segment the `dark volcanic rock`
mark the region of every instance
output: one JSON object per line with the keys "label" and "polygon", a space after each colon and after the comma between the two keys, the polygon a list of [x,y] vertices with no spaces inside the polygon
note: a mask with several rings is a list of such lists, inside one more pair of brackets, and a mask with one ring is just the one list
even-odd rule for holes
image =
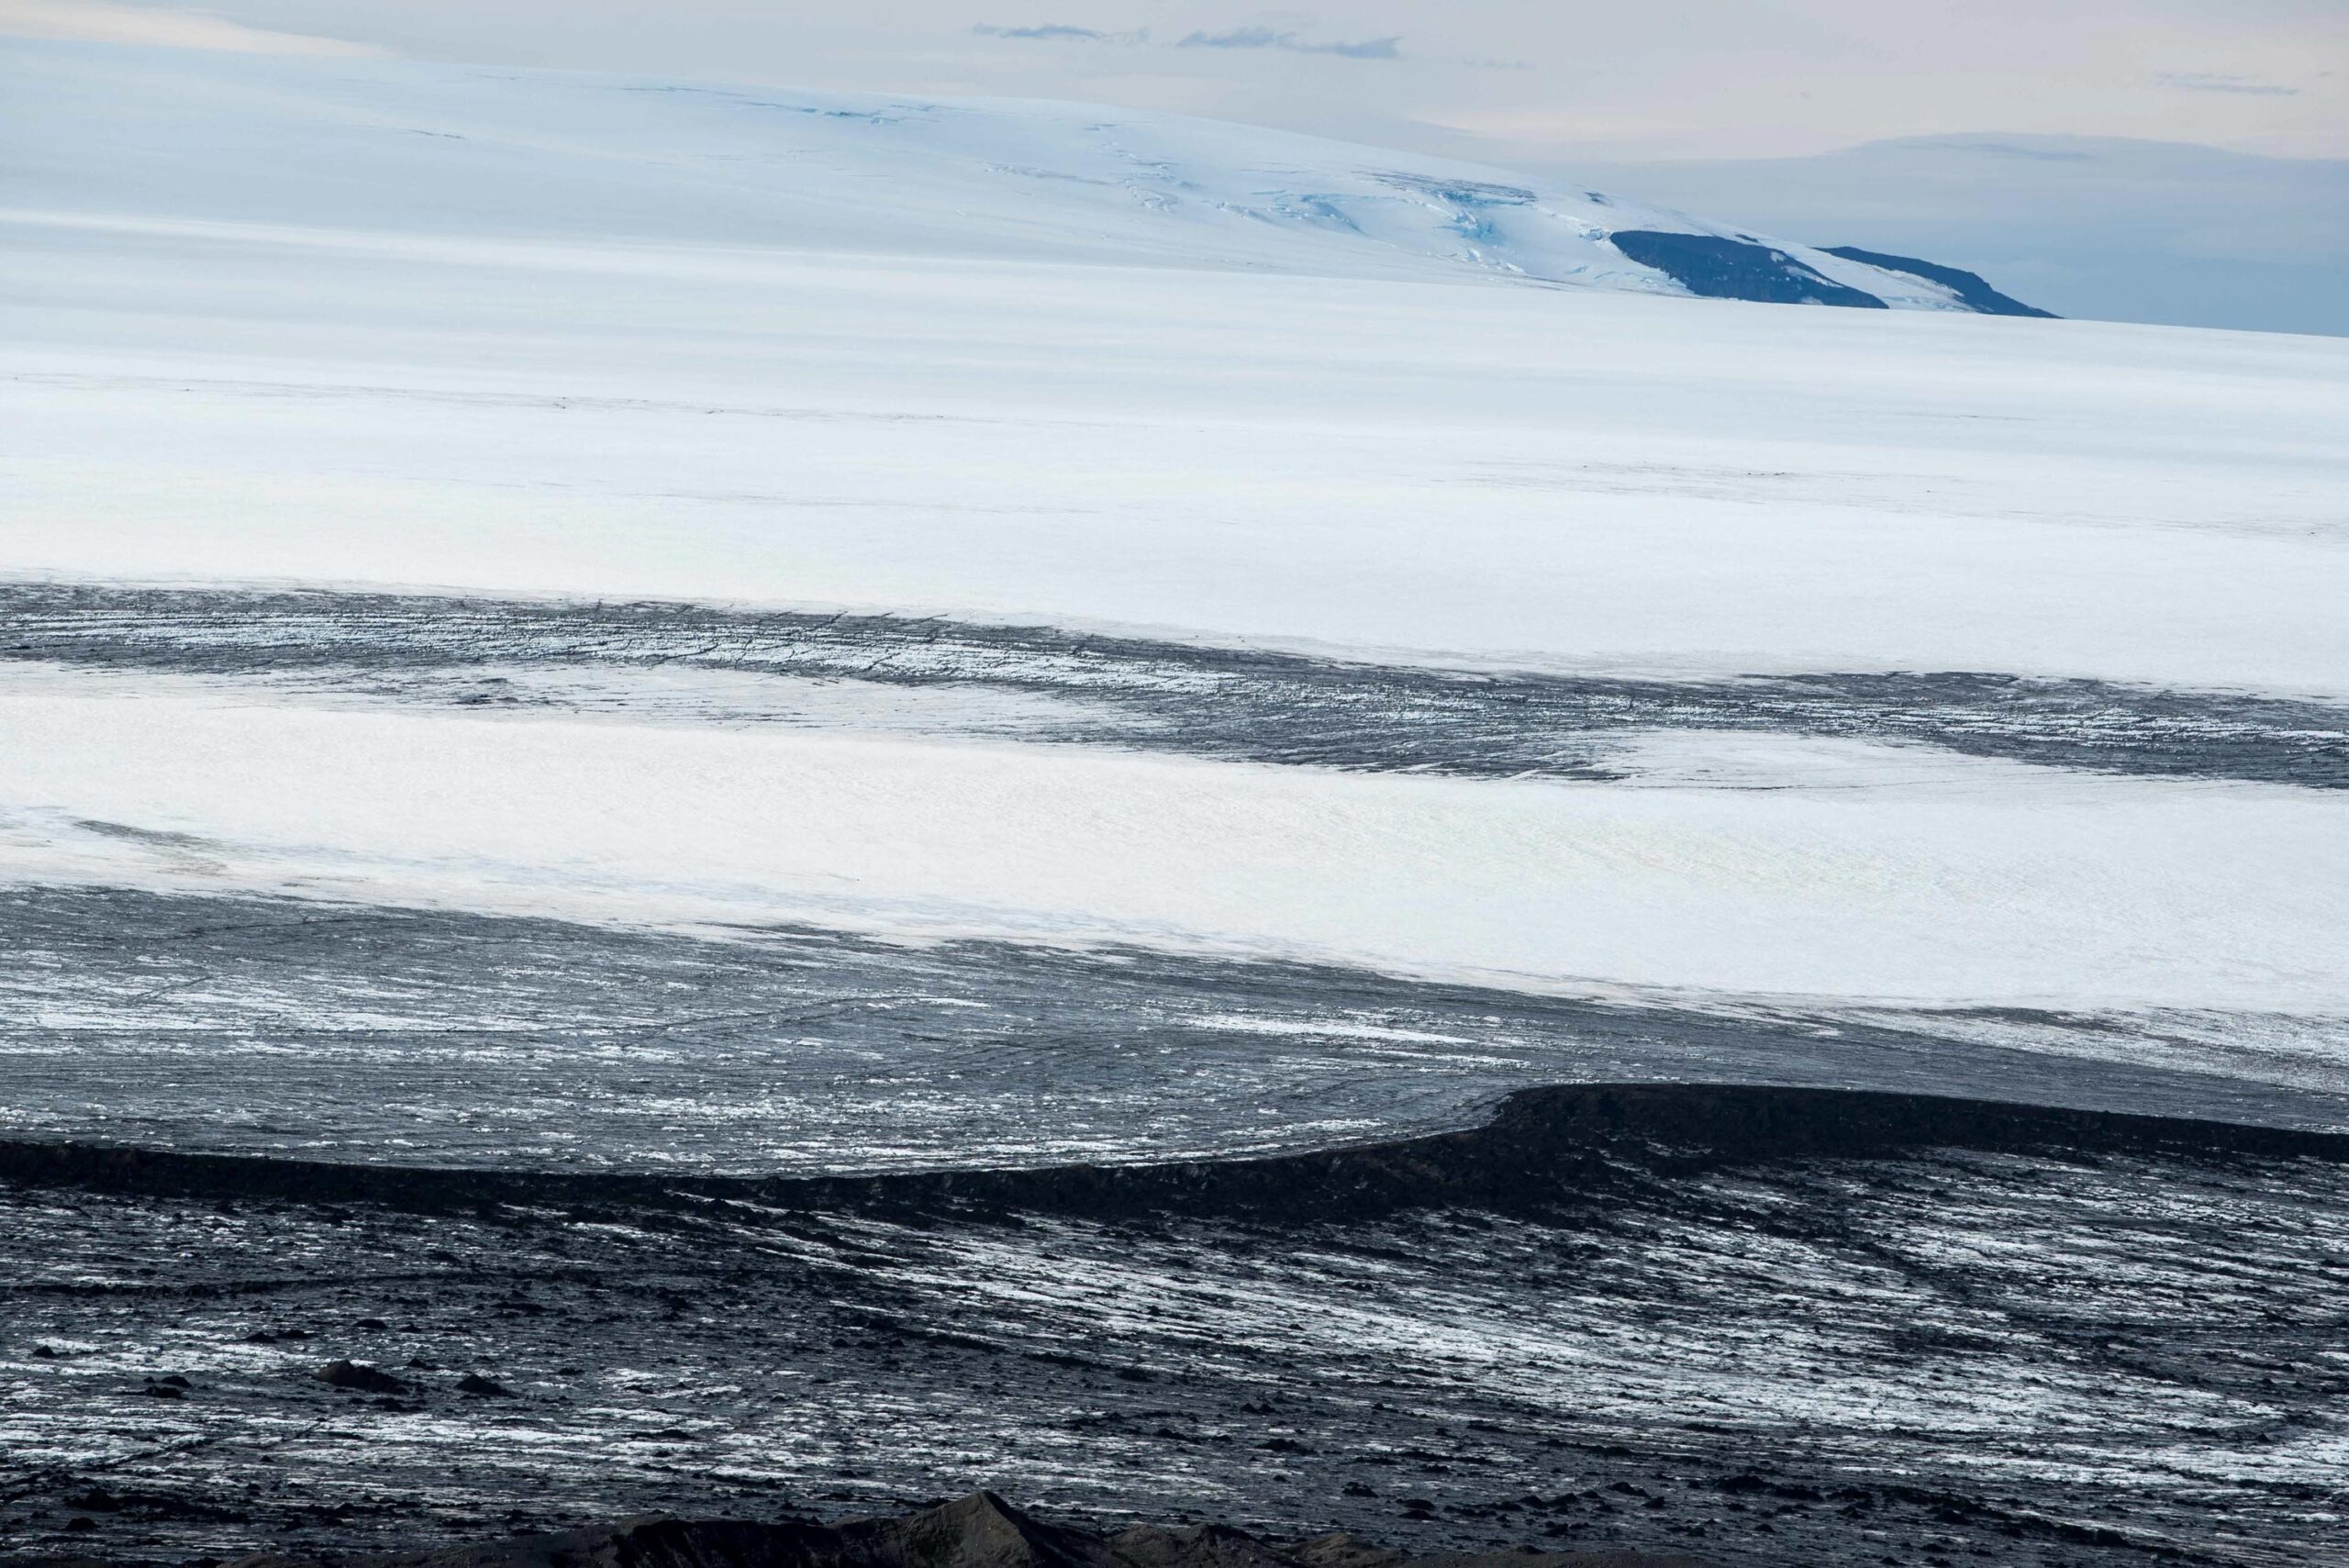
{"label": "dark volcanic rock", "polygon": [[[2349,1420],[2342,1286],[2349,1278],[2349,1142],[2317,1133],[1943,1098],[1715,1085],[1595,1085],[1523,1095],[1474,1131],[1233,1162],[978,1172],[804,1183],[643,1174],[392,1170],[17,1143],[18,1181],[0,1180],[0,1346],[61,1348],[77,1360],[0,1354],[16,1454],[0,1453],[0,1538],[17,1551],[103,1552],[120,1563],[233,1561],[264,1544],[298,1562],[447,1550],[628,1517],[724,1568],[728,1548],[812,1568],[885,1568],[922,1555],[904,1519],[778,1546],[773,1522],[737,1539],[675,1520],[790,1518],[787,1497],[875,1515],[983,1482],[1090,1519],[1226,1519],[1241,1530],[1147,1530],[1108,1538],[1130,1568],[1380,1568],[1508,1543],[1709,1556],[1742,1568],[1878,1568],[1887,1555],[2008,1568],[2218,1568],[2312,1562],[2349,1498],[2323,1457]],[[317,1381],[318,1349],[248,1340],[264,1323],[349,1324],[373,1310],[399,1326],[381,1371],[433,1390],[433,1405]],[[609,1525],[577,1539],[616,1563],[657,1560],[658,1533],[621,1551]],[[192,1377],[186,1402],[139,1397],[140,1379],[108,1367]],[[467,1370],[529,1394],[529,1405],[455,1396]],[[140,1449],[73,1474],[46,1455],[114,1453],[130,1431]],[[1331,1529],[1405,1548],[1388,1559],[1355,1543],[1281,1544]],[[996,1520],[1027,1560],[1052,1560],[1052,1540]],[[98,1481],[119,1507],[78,1510]]]}
{"label": "dark volcanic rock", "polygon": [[[1543,1552],[1528,1550],[1416,1557],[1341,1534],[1286,1545],[1226,1527],[1136,1528],[1113,1535],[1047,1522],[985,1491],[899,1518],[855,1520],[838,1525],[646,1517],[560,1533],[474,1543],[427,1552],[379,1554],[334,1562],[331,1568],[1705,1568],[1698,1559],[1633,1551]],[[329,1560],[267,1556],[250,1560],[242,1568],[329,1568]]]}
{"label": "dark volcanic rock", "polygon": [[1105,1538],[1085,1531],[1042,1522],[989,1492],[980,1492],[902,1518],[854,1522],[839,1528],[831,1540],[811,1540],[809,1554],[801,1561],[815,1568],[1115,1568],[1119,1560]]}
{"label": "dark volcanic rock", "polygon": [[369,1363],[337,1359],[319,1367],[313,1374],[316,1379],[331,1386],[354,1392],[390,1395],[405,1393],[408,1386],[404,1381]]}
{"label": "dark volcanic rock", "polygon": [[1341,1533],[1299,1543],[1287,1551],[1286,1561],[1311,1568],[1706,1568],[1705,1561],[1697,1557],[1619,1549],[1586,1551],[1542,1551],[1530,1549],[1416,1555]]}
{"label": "dark volcanic rock", "polygon": [[1293,1568],[1299,1556],[1297,1551],[1286,1551],[1246,1532],[1228,1527],[1208,1525],[1174,1528],[1149,1526],[1132,1528],[1111,1538],[1111,1544],[1123,1561],[1141,1568]]}

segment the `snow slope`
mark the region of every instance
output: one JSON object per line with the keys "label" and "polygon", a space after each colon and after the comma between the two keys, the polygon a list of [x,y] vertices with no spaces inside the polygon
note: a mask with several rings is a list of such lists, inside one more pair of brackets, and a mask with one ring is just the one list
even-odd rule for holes
{"label": "snow slope", "polygon": [[[1191,646],[1311,648],[1358,662],[1709,680],[1958,672],[1971,682],[2105,682],[2150,727],[2170,712],[2313,759],[2297,784],[2182,763],[2129,778],[1857,740],[1680,729],[1610,742],[1612,776],[1414,779],[1404,770],[1167,756],[950,722],[984,695],[943,690],[911,721],[891,668],[836,683],[885,695],[694,704],[597,670],[594,715],[505,704],[533,674],[486,652],[434,683],[365,669],[328,691],[295,645],[219,670],[141,661],[96,600],[82,662],[0,651],[0,877],[28,883],[419,906],[700,929],[718,918],[1283,957],[1537,990],[1785,999],[1821,1017],[1909,1009],[2052,1008],[2067,1050],[2349,1087],[2349,791],[2326,739],[2349,726],[2349,342],[2070,322],[1690,302],[1587,236],[1587,199],[1464,196],[1477,173],[1228,128],[1044,106],[863,103],[472,68],[7,45],[0,258],[0,580],[356,586],[868,610],[1068,628],[1145,628]],[[2310,698],[2288,723],[2249,696]],[[1969,1011],[1965,1039],[2021,1023]],[[1522,273],[1598,286],[1502,286]]]}
{"label": "snow slope", "polygon": [[[1555,183],[1534,184],[1507,172],[1219,122],[1066,103],[882,96],[370,61],[310,61],[259,55],[146,53],[1,40],[0,134],[13,151],[6,205],[25,212],[445,235],[480,234],[769,247],[831,253],[974,257],[1219,267],[1344,277],[1432,277],[1464,272],[1647,293],[1685,293],[1667,272],[1634,262],[1607,240],[1617,230],[1729,238],[1731,231]],[[1965,309],[1951,290],[1914,274],[1770,240],[1818,277],[1904,308]]]}

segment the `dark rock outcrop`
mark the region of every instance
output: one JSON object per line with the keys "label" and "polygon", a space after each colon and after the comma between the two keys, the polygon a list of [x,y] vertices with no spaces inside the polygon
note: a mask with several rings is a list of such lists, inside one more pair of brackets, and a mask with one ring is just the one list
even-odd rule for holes
{"label": "dark rock outcrop", "polygon": [[1876,267],[1916,276],[1949,288],[1970,309],[1985,314],[2054,319],[2056,314],[2026,305],[1995,289],[1977,273],[1919,259],[1846,246],[1823,248],[1827,253]]}
{"label": "dark rock outcrop", "polygon": [[316,1379],[333,1387],[366,1394],[395,1395],[406,1392],[407,1385],[405,1381],[372,1364],[346,1360],[337,1360],[322,1365],[313,1374]]}
{"label": "dark rock outcrop", "polygon": [[1762,244],[1720,236],[1643,230],[1620,230],[1609,237],[1615,248],[1632,261],[1664,272],[1694,295],[1709,297],[1880,309],[1887,308],[1883,299],[1834,282],[1784,251]]}

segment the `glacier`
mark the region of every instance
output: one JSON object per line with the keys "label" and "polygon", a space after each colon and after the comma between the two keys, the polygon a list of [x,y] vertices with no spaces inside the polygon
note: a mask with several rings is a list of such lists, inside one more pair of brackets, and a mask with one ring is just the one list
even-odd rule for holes
{"label": "glacier", "polygon": [[[1904,271],[1497,171],[1166,116],[362,59],[0,43],[0,1536],[80,1555],[348,1557],[640,1510],[885,1509],[985,1484],[1059,1510],[1348,1529],[1434,1551],[1526,1539],[1792,1568],[1902,1562],[2311,1563],[2343,1507],[2338,1282],[2349,1272],[2349,341],[1973,312],[1970,275]],[[1798,298],[1861,294],[1886,310],[1694,297],[1632,235],[1674,237]],[[399,1391],[366,1398],[317,1374],[357,1361]]]}
{"label": "glacier", "polygon": [[[1501,203],[1498,176],[1241,128],[1059,105],[869,99],[473,67],[8,43],[7,494],[0,866],[14,882],[368,904],[679,929],[803,922],[915,940],[1010,939],[1348,965],[1415,981],[1732,1007],[2040,1009],[2040,1044],[2176,1064],[2181,1018],[2229,1079],[2341,1093],[2349,989],[2349,631],[2342,617],[2349,350],[2338,341],[1916,310],[1851,312],[1683,298],[1589,236],[1631,209],[1574,191]],[[472,605],[462,645],[389,654],[370,592]],[[819,670],[778,664],[759,615],[866,617]],[[533,636],[567,604],[707,606],[675,622]],[[1297,747],[1304,699],[1265,684],[1313,668],[1322,748]],[[1441,683],[1504,683],[1494,701],[1461,708]],[[1529,729],[1507,704],[1579,695]],[[1210,709],[1267,739],[1200,732]]]}

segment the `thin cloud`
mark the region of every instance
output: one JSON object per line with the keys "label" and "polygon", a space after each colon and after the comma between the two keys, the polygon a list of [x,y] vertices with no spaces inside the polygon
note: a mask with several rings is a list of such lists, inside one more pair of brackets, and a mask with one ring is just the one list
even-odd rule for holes
{"label": "thin cloud", "polygon": [[2156,78],[2163,85],[2178,90],[2266,96],[2298,95],[2299,88],[2237,75],[2205,72],[2163,72]]}
{"label": "thin cloud", "polygon": [[373,45],[251,27],[201,13],[162,11],[98,0],[0,0],[0,35],[79,41],[138,44],[235,52],[358,57],[384,55],[389,51]]}
{"label": "thin cloud", "polygon": [[1890,139],[1880,145],[1913,151],[1976,153],[2034,161],[2057,162],[2082,162],[2090,161],[2091,154],[2078,150],[2019,144],[1959,135]]}
{"label": "thin cloud", "polygon": [[1097,42],[1110,41],[1111,36],[1099,30],[1069,24],[1046,24],[1013,27],[979,24],[971,28],[975,35],[1019,40],[1059,40]]}
{"label": "thin cloud", "polygon": [[1393,60],[1400,57],[1399,36],[1349,41],[1312,42],[1302,40],[1297,33],[1261,28],[1241,28],[1217,34],[1196,31],[1179,40],[1177,47],[1230,50],[1272,50],[1364,60]]}

